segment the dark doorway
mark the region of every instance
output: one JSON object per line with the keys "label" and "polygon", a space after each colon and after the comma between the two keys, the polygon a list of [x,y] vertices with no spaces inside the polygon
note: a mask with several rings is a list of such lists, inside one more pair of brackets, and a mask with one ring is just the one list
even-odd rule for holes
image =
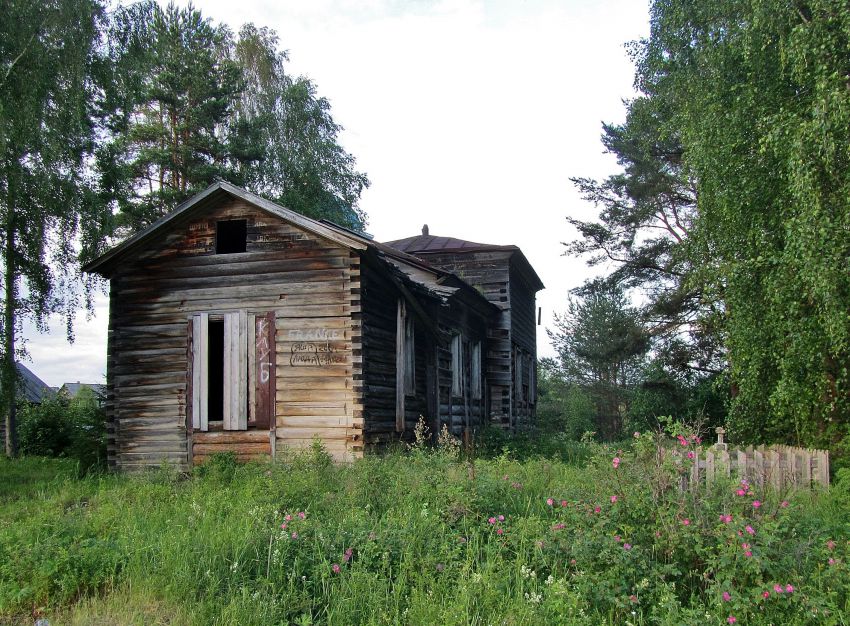
{"label": "dark doorway", "polygon": [[208,418],[210,422],[223,420],[223,412],[224,396],[223,392],[224,382],[224,320],[209,320],[208,335]]}

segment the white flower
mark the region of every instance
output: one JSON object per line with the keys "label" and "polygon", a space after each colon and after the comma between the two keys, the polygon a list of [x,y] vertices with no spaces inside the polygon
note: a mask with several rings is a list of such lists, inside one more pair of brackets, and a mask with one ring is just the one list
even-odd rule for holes
{"label": "white flower", "polygon": [[554,582],[554,577],[550,574],[545,581],[545,584],[548,586],[553,584]]}

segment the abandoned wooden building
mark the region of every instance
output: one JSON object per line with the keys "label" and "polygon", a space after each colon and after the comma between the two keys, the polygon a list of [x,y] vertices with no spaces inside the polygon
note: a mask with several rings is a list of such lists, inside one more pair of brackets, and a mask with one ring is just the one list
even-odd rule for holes
{"label": "abandoned wooden building", "polygon": [[518,247],[492,246],[424,235],[384,244],[329,222],[312,220],[227,183],[217,183],[83,268],[110,279],[106,401],[110,464],[127,470],[168,461],[184,466],[197,464],[215,452],[234,451],[240,458],[273,457],[284,449],[308,446],[316,436],[337,460],[360,457],[365,449],[398,438],[410,438],[421,415],[433,433],[446,426],[458,437],[490,421],[509,427],[533,416],[535,401],[535,293],[544,286]]}

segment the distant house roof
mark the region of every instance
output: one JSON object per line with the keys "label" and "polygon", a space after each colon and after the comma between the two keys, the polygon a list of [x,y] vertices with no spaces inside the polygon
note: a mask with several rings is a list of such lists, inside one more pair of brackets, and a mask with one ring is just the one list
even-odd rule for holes
{"label": "distant house roof", "polygon": [[24,365],[18,362],[16,365],[19,376],[19,389],[20,393],[19,397],[33,403],[40,403],[42,400],[50,398],[54,395],[55,391],[40,379]]}
{"label": "distant house roof", "polygon": [[67,383],[63,384],[59,391],[67,394],[69,398],[73,398],[77,396],[80,391],[84,388],[90,388],[97,397],[104,397],[106,392],[106,385],[102,384],[88,383],[82,383],[78,381],[77,382]]}

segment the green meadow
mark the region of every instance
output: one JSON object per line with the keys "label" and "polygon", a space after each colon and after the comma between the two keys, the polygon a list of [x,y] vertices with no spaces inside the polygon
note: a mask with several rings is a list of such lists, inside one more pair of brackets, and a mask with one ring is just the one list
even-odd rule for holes
{"label": "green meadow", "polygon": [[299,624],[846,624],[850,619],[850,480],[841,474],[827,493],[768,493],[735,481],[694,492],[679,491],[676,476],[688,468],[685,455],[658,460],[653,439],[647,436],[623,449],[575,443],[565,454],[532,455],[511,449],[473,459],[452,448],[399,450],[336,466],[317,444],[309,453],[286,455],[271,465],[239,465],[225,455],[185,476],[165,467],[140,475],[79,474],[74,462],[53,459],[0,460],[0,624],[31,624],[43,618],[51,624]]}

